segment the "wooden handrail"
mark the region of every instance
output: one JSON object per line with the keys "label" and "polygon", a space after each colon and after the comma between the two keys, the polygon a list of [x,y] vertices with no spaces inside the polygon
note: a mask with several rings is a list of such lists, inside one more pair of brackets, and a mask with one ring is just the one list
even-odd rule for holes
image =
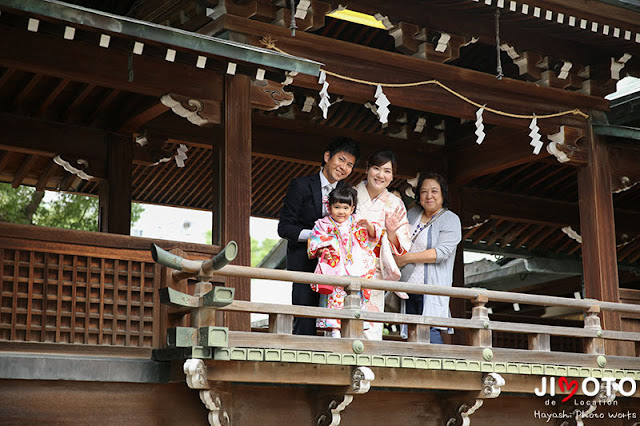
{"label": "wooden handrail", "polygon": [[[528,349],[540,354],[551,352],[551,336],[569,337],[581,341],[583,354],[600,356],[605,354],[605,340],[634,342],[636,348],[640,347],[640,333],[602,329],[599,315],[602,310],[640,314],[640,306],[622,303],[604,302],[593,299],[577,299],[487,290],[479,288],[462,288],[387,281],[346,276],[330,276],[302,272],[267,269],[233,265],[227,265],[217,271],[212,271],[213,278],[222,281],[221,277],[237,277],[331,285],[343,287],[347,293],[343,309],[332,309],[317,307],[262,303],[238,300],[215,304],[211,294],[208,299],[202,295],[189,296],[168,288],[163,290],[161,298],[165,304],[179,308],[181,313],[202,314],[211,310],[269,314],[269,334],[278,337],[274,341],[258,338],[259,342],[281,347],[285,338],[293,333],[293,317],[322,318],[340,319],[342,337],[348,340],[355,339],[354,344],[365,335],[363,330],[368,322],[408,325],[406,339],[409,344],[430,344],[431,327],[466,329],[467,345],[471,347],[493,348],[494,332],[526,335],[528,339]],[[362,310],[360,293],[361,288],[422,294],[439,295],[468,299],[473,303],[472,318],[444,318]],[[489,301],[575,308],[584,312],[583,327],[574,327],[494,321],[490,319],[486,305]],[[180,333],[202,333],[203,326],[192,322],[191,329]],[[216,318],[208,326],[224,326],[224,322]],[[606,359],[598,357],[598,365],[606,363]],[[234,339],[234,344],[244,348],[244,342],[240,344]],[[296,339],[309,336],[289,336]],[[202,280],[209,279],[201,275]]]}
{"label": "wooden handrail", "polygon": [[304,272],[288,271],[232,265],[228,265],[213,274],[217,275],[308,283],[347,287],[352,283],[356,283],[364,288],[377,290],[398,291],[419,294],[440,295],[473,300],[483,295],[490,301],[536,305],[578,308],[584,311],[596,305],[602,310],[627,313],[640,313],[640,305],[601,301],[594,299],[574,299],[550,296],[526,294],[473,288],[448,287],[433,285],[417,284],[370,279],[371,280],[347,276],[329,276]]}
{"label": "wooden handrail", "polygon": [[[214,308],[223,311],[256,313],[269,314],[283,314],[304,317],[316,318],[318,317],[339,319],[343,320],[354,319],[357,312],[359,320],[399,324],[409,324],[426,325],[438,327],[479,330],[486,328],[484,322],[471,319],[431,317],[427,316],[381,312],[371,312],[346,309],[333,309],[316,307],[298,306],[242,301],[235,301],[231,304],[223,307]],[[495,331],[524,334],[533,333],[541,333],[558,336],[565,336],[581,338],[591,338],[598,337],[598,331],[596,330],[579,327],[556,326],[507,322],[490,321],[488,329]],[[601,338],[605,339],[631,341],[640,341],[640,333],[634,332],[608,331],[603,330]]]}
{"label": "wooden handrail", "polygon": [[[27,242],[45,251],[58,252],[53,248],[49,247],[46,243],[65,244],[80,253],[88,247],[93,247],[123,251],[143,251],[145,258],[151,259],[149,248],[152,243],[162,247],[178,248],[188,253],[190,257],[207,258],[217,254],[221,250],[221,246],[174,241],[98,232],[73,230],[32,225],[25,225],[0,222],[0,234],[7,247],[14,248],[14,245],[19,244],[16,240],[23,240],[22,246],[27,246]],[[9,243],[9,239],[14,240]]]}

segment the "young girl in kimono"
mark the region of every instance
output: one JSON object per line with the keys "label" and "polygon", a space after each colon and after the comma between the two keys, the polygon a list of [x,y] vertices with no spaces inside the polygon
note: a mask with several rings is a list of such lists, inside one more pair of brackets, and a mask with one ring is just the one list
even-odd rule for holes
{"label": "young girl in kimono", "polygon": [[[374,276],[376,268],[376,259],[373,250],[381,238],[382,230],[380,225],[353,214],[356,208],[357,196],[355,189],[348,187],[341,187],[333,190],[328,196],[329,215],[316,221],[311,237],[308,241],[308,258],[318,257],[318,264],[315,270],[316,274],[343,276],[356,276],[369,279]],[[335,309],[343,309],[346,292],[343,287],[333,287],[331,291],[314,284],[310,288],[321,293],[320,306]],[[316,324],[318,328],[330,331],[333,337],[340,337],[340,320],[334,319],[317,319]],[[365,305],[369,302],[370,290],[363,289],[361,294],[362,310],[366,310]]]}

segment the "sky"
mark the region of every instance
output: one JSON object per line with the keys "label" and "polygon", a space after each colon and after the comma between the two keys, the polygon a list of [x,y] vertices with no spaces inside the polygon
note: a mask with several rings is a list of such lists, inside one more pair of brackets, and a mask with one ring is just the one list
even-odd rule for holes
{"label": "sky", "polygon": [[[132,229],[131,235],[145,237],[206,244],[206,232],[211,229],[212,216],[211,212],[184,209],[154,205],[144,204],[144,210],[140,219]],[[273,220],[250,217],[250,236],[260,241],[267,238],[278,239],[277,230],[277,221]]]}

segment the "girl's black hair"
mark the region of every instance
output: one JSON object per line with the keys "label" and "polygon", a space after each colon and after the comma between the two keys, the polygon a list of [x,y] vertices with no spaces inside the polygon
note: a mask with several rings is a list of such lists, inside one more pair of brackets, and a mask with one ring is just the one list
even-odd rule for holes
{"label": "girl's black hair", "polygon": [[429,179],[434,180],[440,185],[441,193],[443,200],[443,208],[449,208],[449,202],[448,185],[444,177],[437,173],[433,172],[428,172],[426,173],[421,173],[419,177],[415,192],[415,200],[418,205],[420,202],[420,190],[425,180]]}
{"label": "girl's black hair", "polygon": [[337,203],[342,203],[347,204],[355,208],[357,205],[357,191],[352,187],[346,185],[334,189],[329,193],[328,200],[330,206]]}

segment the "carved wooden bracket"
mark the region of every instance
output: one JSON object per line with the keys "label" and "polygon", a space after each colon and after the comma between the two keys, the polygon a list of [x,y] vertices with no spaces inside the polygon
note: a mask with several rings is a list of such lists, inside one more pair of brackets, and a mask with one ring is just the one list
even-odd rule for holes
{"label": "carved wooden bracket", "polygon": [[207,373],[205,363],[200,359],[187,359],[183,366],[183,370],[186,376],[186,381],[188,386],[193,389],[198,389],[200,398],[209,411],[208,420],[210,425],[215,426],[227,426],[231,423],[228,413],[222,408],[222,404],[219,396],[213,393],[209,388],[209,384],[207,378]]}
{"label": "carved wooden bracket", "polygon": [[603,381],[600,382],[600,391],[596,396],[592,398],[589,404],[587,404],[588,409],[578,408],[571,411],[572,419],[562,421],[559,426],[584,426],[583,418],[589,418],[591,414],[595,412],[599,405],[611,404],[615,400],[618,390],[618,386],[615,382],[611,383],[611,387],[612,391],[611,394],[607,394],[608,385]]}
{"label": "carved wooden bracket", "polygon": [[[255,1],[236,2],[231,0],[218,0],[216,7],[206,9],[206,14],[213,22],[205,26],[204,32],[208,34],[215,34],[221,31],[220,26],[216,25],[216,21],[225,15],[232,15],[244,18],[254,19],[287,28],[289,27],[291,20],[290,4],[288,0],[275,0],[271,2]],[[302,31],[314,31],[325,26],[325,15],[331,11],[332,7],[330,3],[317,0],[300,0],[296,7],[295,14],[297,30]]]}
{"label": "carved wooden bracket", "polygon": [[497,373],[489,373],[484,375],[482,379],[482,384],[483,388],[479,398],[491,399],[496,398],[500,395],[501,391],[501,387],[505,385],[505,381],[503,377]]}
{"label": "carved wooden bracket", "polygon": [[633,176],[629,176],[616,174],[612,174],[612,193],[618,193],[623,192],[628,190],[640,183],[640,175]]}
{"label": "carved wooden bracket", "polygon": [[418,41],[416,38],[420,31],[419,27],[417,25],[404,22],[400,22],[398,25],[390,29],[389,34],[395,39],[395,46],[397,50],[405,54],[413,54],[417,52],[418,48]]}
{"label": "carved wooden bracket", "polygon": [[284,106],[291,105],[294,100],[294,96],[293,93],[287,92],[283,89],[289,83],[293,76],[288,76],[284,83],[279,83],[268,80],[253,80],[251,86],[251,107],[263,110],[274,110]]}
{"label": "carved wooden bracket", "polygon": [[482,406],[484,401],[481,399],[477,399],[472,402],[468,403],[462,403],[458,408],[455,416],[450,418],[447,422],[446,426],[470,426],[470,421],[469,417],[473,414]]}
{"label": "carved wooden bracket", "polygon": [[576,165],[582,165],[587,163],[588,159],[588,151],[578,146],[577,141],[585,135],[582,129],[572,127],[562,126],[559,133],[548,135],[549,140],[551,141],[546,148],[549,153],[555,156],[558,161],[562,163],[570,163]]}
{"label": "carved wooden bracket", "polygon": [[457,35],[441,32],[430,32],[423,28],[417,39],[424,40],[418,47],[417,51],[413,56],[436,62],[443,63],[457,59],[460,54],[460,48],[469,44],[475,43],[478,39],[472,39]]}
{"label": "carved wooden bracket", "polygon": [[91,180],[96,178],[90,172],[90,166],[89,162],[85,159],[70,156],[65,154],[65,155],[58,154],[54,157],[53,161],[62,167],[68,172],[77,176],[82,179],[87,180]]}
{"label": "carved wooden bracket", "polygon": [[459,215],[462,223],[462,227],[464,230],[468,230],[480,227],[490,220],[490,217],[485,213],[479,213],[466,211],[462,211]]}
{"label": "carved wooden bracket", "polygon": [[181,117],[185,118],[190,122],[198,126],[208,126],[220,123],[220,106],[219,102],[196,99],[172,93],[168,93],[161,97],[162,104],[170,108],[173,112]]}
{"label": "carved wooden bracket", "polygon": [[392,27],[388,33],[394,38],[396,49],[405,54],[436,62],[442,63],[457,59],[459,55],[460,48],[477,40],[442,32],[430,31],[425,28],[421,28],[414,24],[410,24],[405,22],[401,22],[396,26]]}
{"label": "carved wooden bracket", "polygon": [[375,376],[372,370],[367,367],[357,367],[352,371],[351,380],[351,384],[349,388],[346,392],[341,402],[334,400],[330,402],[327,410],[328,413],[320,415],[317,422],[317,426],[335,426],[339,425],[341,421],[341,417],[340,413],[353,401],[353,395],[367,393],[370,388],[370,382],[374,380]]}
{"label": "carved wooden bracket", "polygon": [[186,376],[186,381],[188,386],[193,389],[208,389],[209,387],[207,376],[207,372],[206,367],[204,363],[201,359],[189,359],[185,361],[183,366],[183,370]]}
{"label": "carved wooden bracket", "polygon": [[488,373],[483,376],[481,380],[482,389],[471,401],[465,402],[459,405],[454,416],[447,421],[446,426],[470,426],[470,416],[473,414],[483,405],[484,399],[491,399],[496,398],[500,395],[501,387],[505,385],[505,380],[499,373]]}

